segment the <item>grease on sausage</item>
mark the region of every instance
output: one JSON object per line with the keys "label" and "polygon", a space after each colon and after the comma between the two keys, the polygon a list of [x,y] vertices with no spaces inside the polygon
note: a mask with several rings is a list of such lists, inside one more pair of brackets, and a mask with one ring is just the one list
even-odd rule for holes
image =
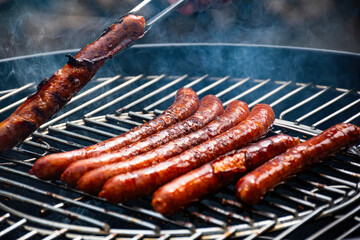
{"label": "grease on sausage", "polygon": [[330,154],[337,152],[342,148],[347,147],[359,141],[360,139],[360,128],[354,125],[347,123],[340,123],[324,131],[318,135],[300,144],[289,149],[284,153],[275,157],[241,178],[236,184],[235,193],[236,197],[242,202],[246,204],[251,205],[258,203],[268,191],[281,182],[312,164],[320,161]]}
{"label": "grease on sausage", "polygon": [[61,177],[61,181],[65,182],[72,186],[75,186],[80,177],[87,172],[100,167],[114,163],[124,161],[134,156],[147,152],[176,138],[194,131],[198,130],[223,113],[224,111],[221,100],[213,95],[207,95],[201,100],[199,108],[193,115],[185,120],[171,126],[161,131],[139,141],[124,147],[114,153],[111,153],[88,159],[81,160],[71,164],[71,165],[66,168]]}
{"label": "grease on sausage", "polygon": [[111,202],[123,202],[134,198],[152,193],[157,188],[173,179],[202,165],[231,150],[242,147],[266,134],[275,119],[275,115],[271,107],[265,104],[256,104],[253,108],[248,118],[236,126],[221,134],[166,161],[147,168],[142,169],[129,173],[121,174],[110,179],[106,182],[99,196],[105,198]]}
{"label": "grease on sausage", "polygon": [[124,173],[147,167],[164,161],[183,152],[188,149],[197,145],[221,133],[238,124],[246,118],[250,114],[246,102],[236,100],[227,105],[224,113],[216,119],[211,122],[204,127],[194,132],[179,138],[175,139],[168,143],[146,153],[134,157],[126,161],[108,165],[95,169],[84,174],[79,180],[77,184],[78,189],[89,193],[96,194],[100,191],[105,182],[112,177]]}
{"label": "grease on sausage", "polygon": [[46,180],[59,178],[63,171],[72,163],[85,158],[88,158],[97,156],[117,150],[152,134],[162,130],[174,124],[191,116],[197,109],[199,105],[199,99],[195,92],[189,88],[182,88],[178,90],[174,103],[165,111],[154,119],[134,128],[129,131],[118,136],[90,146],[72,151],[47,155],[37,160],[30,171],[30,173],[35,175],[40,178]]}
{"label": "grease on sausage", "polygon": [[152,203],[153,209],[164,215],[168,215],[172,214],[193,202],[203,198],[208,195],[216,192],[238,178],[243,174],[253,169],[273,157],[284,152],[289,148],[299,143],[299,139],[283,134],[274,136],[265,139],[248,146],[240,149],[230,155],[222,156],[192,171],[177,178],[161,187],[153,194]]}

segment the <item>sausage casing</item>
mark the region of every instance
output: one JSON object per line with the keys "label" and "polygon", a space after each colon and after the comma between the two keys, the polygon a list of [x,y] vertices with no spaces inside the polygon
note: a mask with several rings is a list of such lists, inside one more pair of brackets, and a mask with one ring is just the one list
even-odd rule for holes
{"label": "sausage casing", "polygon": [[199,100],[197,95],[191,88],[182,88],[178,90],[175,101],[169,108],[156,118],[136,127],[129,131],[118,136],[90,146],[72,151],[47,155],[37,160],[29,173],[33,174],[42,179],[54,179],[59,178],[63,171],[72,163],[82,159],[101,155],[102,154],[117,150],[125,146],[140,140],[141,139],[166,128],[174,124],[191,116],[197,109],[199,105]]}
{"label": "sausage casing", "polygon": [[216,192],[233,181],[240,177],[243,173],[251,170],[273,157],[284,152],[289,148],[299,143],[299,139],[284,134],[280,134],[275,136],[270,137],[238,150],[234,153],[229,155],[219,157],[213,161],[202,166],[175,179],[159,188],[153,195],[152,202],[153,209],[164,215],[169,215],[174,213],[192,202],[203,198],[208,195]]}
{"label": "sausage casing", "polygon": [[128,15],[120,21],[115,23],[109,27],[107,31],[95,41],[85,47],[74,57],[69,57],[68,63],[62,68],[53,74],[51,77],[44,80],[38,85],[37,92],[33,94],[22,104],[6,119],[0,125],[0,153],[6,152],[24,140],[41,125],[50,119],[56,113],[62,109],[68,101],[88,83],[103,64],[117,52],[123,49],[139,38],[143,36],[144,32],[145,21],[143,17],[131,15]]}
{"label": "sausage casing", "polygon": [[284,153],[273,158],[259,167],[244,176],[237,182],[235,190],[236,197],[243,203],[250,205],[258,203],[266,193],[268,191],[281,182],[312,164],[319,161],[329,155],[338,151],[343,148],[360,141],[360,128],[354,125],[347,123],[340,123],[324,131],[318,135],[308,140],[289,149]]}
{"label": "sausage casing", "polygon": [[134,156],[147,152],[176,138],[197,130],[203,127],[224,112],[221,100],[213,95],[206,95],[201,101],[198,110],[190,117],[161,131],[150,136],[142,139],[139,141],[124,147],[114,153],[111,153],[88,159],[81,160],[71,164],[71,165],[66,168],[61,177],[61,181],[65,182],[72,186],[76,186],[77,183],[80,177],[87,172],[106,165],[127,160]]}
{"label": "sausage casing", "polygon": [[216,119],[211,122],[204,127],[194,132],[179,138],[175,139],[168,143],[148,152],[134,157],[126,161],[108,165],[95,169],[84,174],[77,183],[77,189],[94,194],[99,192],[106,181],[112,177],[123,173],[132,171],[150,166],[164,161],[183,152],[188,149],[197,145],[221,133],[238,124],[246,118],[249,114],[249,110],[246,103],[241,101],[236,100],[227,105],[224,113]]}
{"label": "sausage casing", "polygon": [[271,107],[265,104],[258,104],[253,107],[248,118],[236,126],[221,134],[166,161],[150,167],[119,175],[112,178],[107,181],[99,195],[111,202],[121,202],[141,196],[150,194],[159,187],[175,178],[200,166],[231,150],[242,147],[266,134],[275,119],[275,115]]}

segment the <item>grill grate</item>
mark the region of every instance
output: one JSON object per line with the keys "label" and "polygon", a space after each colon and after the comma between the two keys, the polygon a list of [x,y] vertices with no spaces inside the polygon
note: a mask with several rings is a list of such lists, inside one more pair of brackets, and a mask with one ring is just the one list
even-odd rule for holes
{"label": "grill grate", "polygon": [[[329,160],[297,175],[268,194],[261,203],[251,208],[242,206],[233,195],[233,184],[218,193],[194,204],[169,219],[153,211],[150,205],[150,196],[124,204],[113,205],[99,198],[88,195],[66,186],[57,181],[45,182],[27,174],[34,161],[45,154],[70,150],[98,142],[117,135],[154,117],[171,104],[177,89],[183,86],[192,87],[201,98],[208,94],[213,94],[220,98],[225,106],[234,99],[240,99],[248,103],[250,107],[262,101],[273,107],[277,117],[271,134],[284,133],[297,136],[304,140],[339,122],[351,122],[359,126],[360,92],[306,83],[245,78],[234,78],[229,76],[213,77],[207,75],[195,77],[188,76],[148,75],[141,74],[136,76],[119,76],[95,79],[56,116],[20,145],[7,154],[0,156],[0,237],[13,234],[23,239],[47,237],[45,239],[64,238],[87,239],[113,239],[120,236],[129,239],[142,239],[146,238],[163,239],[186,237],[190,239],[224,239],[232,237],[245,237],[251,239],[261,236],[279,238],[287,236],[320,216],[328,216],[346,208],[360,198],[359,189],[360,160],[359,148],[354,147],[347,152],[330,157]],[[31,83],[21,88],[1,91],[0,104],[5,107],[0,111],[3,119],[20,104],[33,89],[35,84]],[[348,229],[339,237],[344,238],[359,228],[358,207],[328,226],[334,226],[348,219],[352,219],[357,225]],[[331,227],[325,227],[311,236],[315,238],[328,232]]]}

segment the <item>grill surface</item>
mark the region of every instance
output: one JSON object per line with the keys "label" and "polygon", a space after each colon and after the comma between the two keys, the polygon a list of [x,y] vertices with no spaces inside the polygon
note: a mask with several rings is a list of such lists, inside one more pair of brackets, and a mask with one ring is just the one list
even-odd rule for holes
{"label": "grill surface", "polygon": [[[151,238],[162,239],[174,238],[207,239],[238,237],[254,238],[259,236],[277,238],[303,236],[302,227],[313,229],[312,222],[318,222],[315,231],[307,231],[310,238],[329,236],[329,230],[345,221],[347,227],[338,233],[340,239],[355,234],[360,225],[357,214],[360,209],[356,204],[359,197],[360,151],[359,146],[332,157],[278,186],[259,204],[251,208],[242,207],[233,196],[233,184],[220,192],[193,205],[168,219],[151,210],[150,196],[123,204],[116,205],[110,204],[101,199],[84,194],[66,186],[59,182],[46,182],[29,175],[28,171],[36,159],[48,153],[70,150],[92,144],[117,135],[154,117],[172,103],[176,90],[183,86],[192,87],[201,98],[209,93],[219,97],[225,106],[234,99],[240,99],[248,103],[250,108],[259,102],[267,103],[273,107],[277,118],[270,134],[284,133],[299,137],[304,140],[339,122],[349,122],[360,125],[360,87],[353,90],[343,87],[346,83],[319,85],[308,82],[315,76],[320,76],[324,73],[314,73],[302,82],[289,80],[289,74],[282,78],[257,78],[255,74],[230,76],[226,74],[218,75],[230,69],[221,69],[218,74],[207,74],[197,75],[197,72],[188,72],[186,67],[181,75],[177,74],[180,69],[173,69],[174,74],[169,74],[169,70],[161,65],[152,72],[142,67],[135,75],[127,74],[123,75],[126,63],[121,63],[120,70],[106,69],[101,73],[51,121],[45,124],[27,140],[8,154],[0,156],[0,236],[12,236],[37,239],[45,236],[49,239],[58,238],[96,239],[105,237],[109,239],[120,237],[131,239]],[[7,90],[0,90],[1,120],[11,113],[34,89],[35,82]],[[13,62],[14,67],[18,61],[4,61],[5,65]],[[247,48],[240,50],[252,56]],[[327,80],[320,79],[317,84]],[[341,78],[342,73],[335,78]],[[265,66],[266,70],[272,66]],[[302,55],[307,53],[304,49]]]}

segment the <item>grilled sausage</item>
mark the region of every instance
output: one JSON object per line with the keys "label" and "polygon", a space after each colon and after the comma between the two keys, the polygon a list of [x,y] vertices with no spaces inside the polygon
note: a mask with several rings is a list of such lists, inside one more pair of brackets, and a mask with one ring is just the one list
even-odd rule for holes
{"label": "grilled sausage", "polygon": [[218,191],[223,187],[229,184],[236,179],[242,174],[251,170],[273,157],[284,152],[289,148],[299,143],[299,139],[284,134],[280,134],[260,141],[236,151],[235,153],[226,156],[222,156],[188,173],[177,178],[161,187],[153,194],[152,205],[156,211],[164,215],[170,215],[191,203]]}
{"label": "grilled sausage", "polygon": [[241,101],[235,100],[229,104],[222,115],[218,118],[214,120],[204,127],[194,132],[179,138],[175,139],[168,143],[146,153],[134,157],[126,161],[108,165],[95,169],[84,174],[79,180],[77,184],[78,189],[88,193],[97,194],[101,189],[105,182],[112,177],[123,173],[132,171],[150,166],[164,161],[183,152],[188,149],[197,145],[221,133],[238,124],[248,116],[249,110],[246,103]]}
{"label": "grilled sausage", "polygon": [[166,128],[192,115],[197,109],[199,104],[199,100],[195,92],[189,88],[182,88],[178,90],[175,101],[168,109],[156,118],[148,122],[136,127],[129,131],[118,136],[91,146],[76,150],[62,153],[58,153],[45,156],[37,160],[29,173],[33,174],[42,179],[54,179],[59,178],[63,171],[72,163],[79,160],[96,156],[113,151],[117,150],[125,146],[140,140],[141,139]]}
{"label": "grilled sausage", "polygon": [[201,100],[199,108],[195,114],[185,120],[173,125],[166,129],[125,147],[115,153],[111,153],[97,157],[86,159],[73,163],[68,167],[66,168],[61,177],[61,181],[65,182],[72,186],[75,186],[80,177],[87,172],[96,168],[106,165],[127,160],[132,157],[146,152],[170,141],[173,139],[197,130],[203,127],[218,116],[222,114],[224,111],[221,100],[213,95],[207,95]]}
{"label": "grilled sausage", "polygon": [[360,128],[354,125],[346,123],[340,123],[324,131],[320,134],[296,146],[289,149],[284,153],[278,156],[273,158],[259,167],[244,176],[237,182],[235,190],[236,197],[242,202],[249,205],[255,204],[259,202],[268,190],[272,189],[276,185],[312,164],[321,160],[330,154],[334,153],[341,149],[357,142],[360,140]]}
{"label": "grilled sausage", "polygon": [[69,56],[69,61],[65,66],[53,74],[51,77],[44,80],[37,86],[37,92],[32,95],[22,104],[6,119],[0,125],[0,153],[6,152],[21,142],[56,113],[62,109],[69,100],[87,84],[107,59],[112,58],[115,53],[123,49],[142,36],[144,32],[145,21],[143,17],[131,15],[128,15],[118,22],[109,27],[98,39],[84,48],[74,57]]}
{"label": "grilled sausage", "polygon": [[221,134],[166,161],[147,168],[124,174],[121,174],[110,179],[106,182],[99,196],[105,198],[111,202],[121,202],[141,196],[150,194],[157,188],[173,179],[202,165],[231,150],[242,147],[266,134],[275,119],[274,113],[271,107],[265,104],[256,104],[253,108],[248,118],[236,126]]}

